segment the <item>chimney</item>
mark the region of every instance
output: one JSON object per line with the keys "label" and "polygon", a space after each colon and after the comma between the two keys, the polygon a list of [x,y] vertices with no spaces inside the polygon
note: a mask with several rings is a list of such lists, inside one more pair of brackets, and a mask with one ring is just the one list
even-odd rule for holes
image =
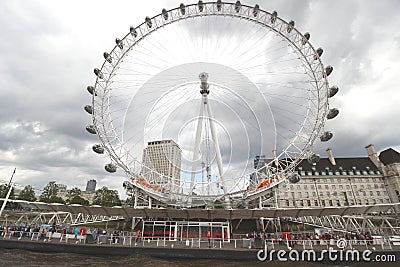
{"label": "chimney", "polygon": [[372,162],[377,166],[375,167],[382,168],[382,164],[380,161],[375,150],[375,148],[373,144],[371,144],[365,147],[366,151],[367,149],[368,156]]}
{"label": "chimney", "polygon": [[331,148],[327,148],[326,151],[328,155],[328,158],[331,163],[331,164],[335,166],[336,164],[336,162],[332,152],[332,149]]}

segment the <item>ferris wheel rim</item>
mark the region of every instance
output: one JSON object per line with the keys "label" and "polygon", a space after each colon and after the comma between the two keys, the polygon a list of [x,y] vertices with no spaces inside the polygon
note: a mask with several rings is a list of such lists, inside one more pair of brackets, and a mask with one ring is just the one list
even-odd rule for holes
{"label": "ferris wheel rim", "polygon": [[[293,50],[302,54],[305,61],[311,66],[307,59],[310,55],[315,56],[316,50],[308,40],[302,45],[307,45],[309,50],[308,55],[303,55],[301,49],[295,45],[293,41],[282,30],[287,30],[291,24],[276,15],[274,23],[270,25],[261,23],[260,14],[272,18],[275,14],[259,9],[257,16],[251,17],[251,12],[256,8],[246,5],[241,5],[239,11],[237,11],[237,3],[219,2],[210,2],[202,3],[203,7],[202,11],[198,8],[201,2],[185,6],[185,10],[191,10],[193,13],[189,15],[184,14],[180,17],[176,17],[175,20],[167,21],[165,18],[165,14],[169,17],[173,17],[173,12],[181,12],[181,7],[163,11],[157,15],[147,19],[133,30],[136,30],[148,27],[149,31],[139,39],[133,43],[121,53],[121,43],[129,43],[127,40],[132,36],[132,32],[128,32],[114,47],[111,51],[109,55],[120,55],[115,65],[112,65],[108,80],[115,74],[121,61],[130,50],[135,45],[152,33],[170,24],[183,20],[196,17],[209,16],[229,16],[233,18],[244,19],[266,27],[274,32],[296,48]],[[105,124],[104,121],[99,122],[96,118],[96,114],[97,110],[94,108],[92,116],[94,125],[98,134],[101,144],[106,150],[112,161],[122,167],[126,173],[131,173],[130,167],[126,165],[123,159],[115,151],[107,134],[110,130]],[[328,87],[327,74],[325,77],[321,77],[317,80],[322,80],[322,87],[326,89],[326,95],[322,96],[326,103],[323,105],[317,105],[324,107],[318,115],[318,119],[314,124],[314,134],[309,138],[309,148],[303,148],[300,155],[285,168],[288,169],[293,169],[306,153],[315,141],[323,126],[328,109],[328,104],[327,97]],[[100,69],[100,73],[104,73],[111,68],[107,65],[111,64],[106,57]],[[306,37],[301,33],[294,27],[289,31],[294,33],[298,36],[297,41],[302,42]],[[104,91],[107,91],[107,81],[105,87],[102,86],[103,79],[98,76],[95,83],[95,88],[102,87]],[[324,76],[324,68],[320,56],[315,60],[319,67],[321,76]],[[276,25],[276,22],[281,22],[281,27],[279,31],[271,25]],[[93,107],[95,107],[96,96],[93,93],[92,102]],[[214,12],[218,4],[223,5],[220,11]],[[114,127],[111,130],[116,138],[119,138]],[[165,24],[157,24],[157,20],[166,20]],[[241,12],[241,8],[247,8],[246,12]],[[104,105],[104,97],[102,97],[102,110]],[[316,80],[315,73],[311,72]],[[153,25],[149,27],[149,21]],[[100,117],[104,118],[103,112]],[[207,7],[212,9],[207,11]],[[104,116],[110,116],[109,113]]]}

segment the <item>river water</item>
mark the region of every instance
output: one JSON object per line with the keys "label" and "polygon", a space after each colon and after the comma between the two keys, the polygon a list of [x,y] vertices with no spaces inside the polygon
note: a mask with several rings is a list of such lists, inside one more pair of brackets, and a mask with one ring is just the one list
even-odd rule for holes
{"label": "river water", "polygon": [[19,266],[29,266],[33,267],[38,266],[100,266],[128,266],[151,267],[163,267],[167,266],[180,267],[198,266],[203,267],[209,266],[218,267],[233,267],[244,266],[248,267],[253,266],[266,266],[270,267],[283,266],[292,267],[294,263],[296,267],[315,266],[327,266],[315,263],[291,262],[257,262],[256,260],[253,262],[233,261],[225,260],[193,259],[177,259],[157,258],[145,256],[98,256],[63,253],[44,253],[21,250],[13,249],[14,250],[4,249],[0,249],[0,266],[10,267]]}

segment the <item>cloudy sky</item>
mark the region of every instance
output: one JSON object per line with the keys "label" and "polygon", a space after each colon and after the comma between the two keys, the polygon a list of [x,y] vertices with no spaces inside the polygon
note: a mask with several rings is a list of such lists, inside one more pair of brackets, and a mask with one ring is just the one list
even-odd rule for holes
{"label": "cloudy sky", "polygon": [[[91,118],[82,110],[84,105],[91,102],[85,87],[94,83],[93,68],[103,63],[102,53],[113,48],[115,38],[124,36],[129,30],[129,26],[141,24],[145,16],[157,15],[163,7],[169,9],[180,5],[179,1],[44,1],[1,0],[0,5],[1,40],[0,45],[0,91],[3,95],[0,99],[0,180],[4,181],[11,175],[13,168],[17,168],[15,182],[22,185],[30,184],[39,189],[52,180],[83,189],[89,179],[96,179],[99,187],[104,185],[122,192],[123,173],[108,175],[102,167],[110,161],[91,152],[91,145],[96,142],[95,137],[87,134],[84,128]],[[277,10],[280,17],[286,20],[294,20],[300,32],[310,32],[313,45],[324,47],[323,62],[334,66],[334,71],[330,77],[330,83],[340,86],[339,94],[332,99],[331,106],[341,109],[338,118],[328,122],[326,128],[334,132],[334,140],[316,148],[322,155],[327,146],[332,147],[335,157],[366,156],[365,146],[372,143],[379,152],[389,147],[400,149],[400,106],[400,95],[397,82],[400,72],[400,19],[398,15],[400,2],[395,0],[367,1],[346,0],[338,1],[250,1],[242,2],[251,5],[258,3],[262,9],[269,11]]]}

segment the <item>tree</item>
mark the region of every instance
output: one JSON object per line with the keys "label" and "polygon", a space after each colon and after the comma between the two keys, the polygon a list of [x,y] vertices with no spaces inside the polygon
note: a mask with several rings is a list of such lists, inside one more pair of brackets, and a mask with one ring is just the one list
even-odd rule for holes
{"label": "tree", "polygon": [[40,201],[47,203],[65,203],[63,199],[57,195],[58,193],[58,187],[55,182],[56,181],[53,181],[49,182],[43,190],[43,191],[40,197]]}
{"label": "tree", "polygon": [[111,190],[109,189],[105,186],[101,187],[103,188],[97,190],[94,197],[93,202],[94,205],[108,206],[109,207],[116,206],[120,206],[121,205],[121,201],[119,198],[118,191],[116,190]]}
{"label": "tree", "polygon": [[82,195],[82,191],[78,188],[75,187],[68,192],[67,197],[68,198],[67,201],[68,204],[78,204],[87,206],[89,205],[89,201],[83,198]]}
{"label": "tree", "polygon": [[[0,185],[0,198],[5,198],[8,192],[10,187],[8,185],[4,184]],[[9,199],[14,199],[14,187],[12,187],[10,194]],[[6,208],[16,208],[14,207],[17,206],[12,203],[7,203]],[[0,208],[3,204],[3,201],[0,201]]]}
{"label": "tree", "polygon": [[29,201],[31,202],[36,201],[35,191],[34,190],[31,185],[26,185],[23,190],[19,193],[18,199],[23,200]]}
{"label": "tree", "polygon": [[[8,186],[9,185],[4,184],[0,185],[0,198],[5,198],[8,192],[10,187]],[[14,188],[12,188],[9,198],[12,199],[14,199]]]}

